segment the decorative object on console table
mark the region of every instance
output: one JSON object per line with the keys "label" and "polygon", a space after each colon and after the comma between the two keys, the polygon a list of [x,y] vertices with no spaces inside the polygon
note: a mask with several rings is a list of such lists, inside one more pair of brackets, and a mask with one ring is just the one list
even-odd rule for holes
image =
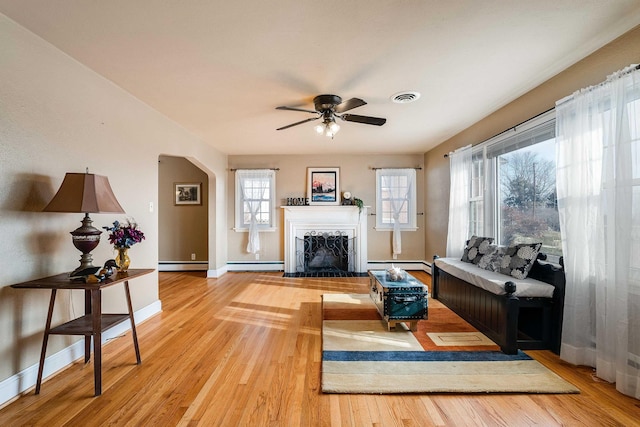
{"label": "decorative object on console table", "polygon": [[110,232],[109,239],[110,243],[113,244],[117,254],[115,260],[119,274],[123,274],[127,272],[130,265],[130,259],[128,255],[128,249],[133,245],[140,242],[145,239],[144,233],[138,229],[137,223],[131,219],[126,220],[126,222],[121,224],[119,221],[114,221],[112,227],[102,227]]}
{"label": "decorative object on console table", "polygon": [[128,248],[121,247],[123,248],[117,248],[117,254],[115,260],[116,265],[119,273],[125,273],[128,271],[130,264],[130,259],[128,255]]}
{"label": "decorative object on console table", "polygon": [[309,197],[309,205],[340,205],[339,174],[339,168],[319,168],[311,167],[307,169],[308,173],[307,180],[307,193]]}
{"label": "decorative object on console table", "polygon": [[80,266],[70,273],[71,278],[94,274],[101,268],[93,266],[91,251],[99,245],[101,231],[92,226],[93,221],[89,218],[89,213],[124,213],[123,209],[117,200],[111,188],[107,177],[88,173],[88,167],[85,173],[67,173],[58,191],[43,211],[48,212],[84,213],[85,217],[82,221],[82,226],[71,232],[73,243],[76,248],[82,252]]}
{"label": "decorative object on console table", "polygon": [[175,205],[202,205],[201,196],[201,183],[175,183]]}

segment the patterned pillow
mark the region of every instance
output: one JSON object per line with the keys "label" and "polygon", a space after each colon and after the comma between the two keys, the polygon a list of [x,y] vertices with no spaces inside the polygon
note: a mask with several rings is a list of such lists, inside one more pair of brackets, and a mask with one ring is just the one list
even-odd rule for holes
{"label": "patterned pillow", "polygon": [[527,276],[536,259],[542,243],[533,243],[531,244],[518,244],[512,245],[506,248],[501,260],[499,272],[503,274],[509,275],[517,279],[525,279]]}
{"label": "patterned pillow", "polygon": [[478,264],[478,267],[489,271],[499,272],[501,264],[502,257],[504,254],[506,248],[493,246],[494,250],[482,256]]}
{"label": "patterned pillow", "polygon": [[478,264],[482,256],[495,250],[495,246],[490,246],[494,239],[490,237],[479,237],[474,235],[468,240],[461,260],[468,263]]}

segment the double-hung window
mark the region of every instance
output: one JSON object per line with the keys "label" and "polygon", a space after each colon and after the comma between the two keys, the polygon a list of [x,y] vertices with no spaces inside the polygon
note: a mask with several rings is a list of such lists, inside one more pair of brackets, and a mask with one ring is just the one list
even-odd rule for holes
{"label": "double-hung window", "polygon": [[376,187],[377,191],[376,206],[376,229],[393,229],[395,223],[399,224],[400,229],[405,230],[416,230],[416,173],[415,169],[376,169]]}
{"label": "double-hung window", "polygon": [[236,172],[236,207],[235,230],[249,230],[253,221],[258,230],[275,229],[275,171],[267,169],[252,170],[250,169],[238,169]]}
{"label": "double-hung window", "polygon": [[470,191],[471,191],[469,202],[469,229],[471,235],[483,236],[484,222],[484,190],[485,186],[484,175],[484,162],[482,152],[477,152],[472,155],[472,166]]}
{"label": "double-hung window", "polygon": [[528,242],[543,242],[542,251],[552,255],[561,255],[561,244],[555,180],[556,176],[555,149],[555,111],[550,111],[518,126],[474,147],[470,201],[469,229],[471,234],[495,237],[498,244],[503,245]]}

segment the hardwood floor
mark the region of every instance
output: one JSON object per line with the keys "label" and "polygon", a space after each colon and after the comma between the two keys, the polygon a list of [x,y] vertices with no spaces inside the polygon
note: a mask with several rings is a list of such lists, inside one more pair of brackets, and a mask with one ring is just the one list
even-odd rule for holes
{"label": "hardwood floor", "polygon": [[[136,366],[130,333],[113,340],[103,348],[103,396],[93,398],[93,369],[79,361],[44,383],[39,397],[31,391],[0,410],[0,426],[42,425],[51,426],[137,426],[212,425],[237,426],[356,426],[571,425],[624,426],[637,425],[640,418],[640,401],[621,395],[613,386],[593,378],[591,368],[576,368],[561,361],[548,351],[530,351],[532,356],[580,389],[581,395],[465,395],[443,394],[389,395],[331,395],[320,392],[321,344],[321,294],[326,293],[367,293],[367,278],[314,279],[306,278],[283,278],[281,273],[229,273],[218,279],[205,279],[203,273],[160,273],[160,290],[163,312],[141,324],[138,331],[143,363]],[[416,276],[430,284],[429,275],[417,272]]]}

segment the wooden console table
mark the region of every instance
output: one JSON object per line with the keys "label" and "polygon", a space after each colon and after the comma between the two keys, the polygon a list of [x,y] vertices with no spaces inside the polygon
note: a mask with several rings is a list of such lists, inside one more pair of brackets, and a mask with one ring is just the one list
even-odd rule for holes
{"label": "wooden console table", "polygon": [[[51,294],[38,370],[35,394],[39,394],[41,386],[42,377],[48,339],[50,334],[67,335],[83,335],[85,339],[85,363],[90,362],[91,340],[93,336],[94,368],[94,381],[95,397],[102,394],[102,374],[101,370],[102,358],[102,333],[112,327],[120,323],[128,318],[131,323],[132,335],[136,354],[137,364],[141,363],[140,353],[138,343],[128,281],[134,278],[153,272],[153,269],[131,269],[125,274],[115,274],[99,283],[85,283],[81,281],[72,281],[66,273],[22,283],[12,285],[13,288],[26,289],[51,289]],[[55,327],[51,329],[51,321],[54,308],[56,293],[59,289],[80,290],[85,290],[85,315]],[[103,314],[101,304],[101,289],[123,282],[128,308],[128,314]]]}

